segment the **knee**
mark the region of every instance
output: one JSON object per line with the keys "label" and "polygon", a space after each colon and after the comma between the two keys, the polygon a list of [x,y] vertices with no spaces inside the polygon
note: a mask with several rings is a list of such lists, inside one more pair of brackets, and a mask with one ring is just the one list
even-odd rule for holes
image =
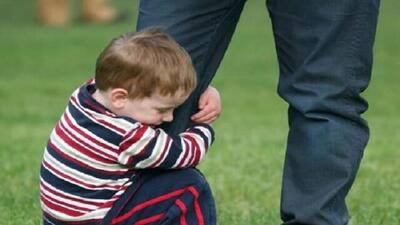
{"label": "knee", "polygon": [[357,121],[361,119],[360,115],[366,111],[368,107],[367,101],[360,95],[361,91],[354,88],[346,84],[338,87],[333,85],[319,83],[321,84],[305,85],[292,84],[288,85],[280,85],[278,92],[281,97],[287,102],[289,103],[290,107],[306,117],[312,118],[315,117],[336,116]]}
{"label": "knee", "polygon": [[180,176],[186,177],[186,179],[190,180],[190,184],[191,183],[194,185],[201,187],[208,186],[208,183],[204,176],[198,169],[194,168],[186,168],[181,171],[182,175]]}

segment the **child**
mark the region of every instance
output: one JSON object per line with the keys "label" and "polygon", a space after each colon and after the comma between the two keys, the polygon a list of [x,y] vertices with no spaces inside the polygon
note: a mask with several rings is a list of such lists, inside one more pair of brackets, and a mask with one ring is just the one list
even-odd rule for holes
{"label": "child", "polygon": [[[184,132],[174,137],[154,126],[173,119],[173,110],[185,101],[196,85],[196,76],[189,55],[170,37],[158,29],[152,28],[140,32],[127,34],[113,40],[100,55],[97,60],[95,78],[85,83],[73,93],[63,115],[51,134],[45,151],[40,173],[40,190],[44,224],[75,224],[86,225],[97,224],[176,224],[203,225],[216,224],[214,200],[206,180],[194,167],[202,160],[213,140],[213,130],[208,124],[194,124]],[[200,98],[201,104],[206,105],[198,114],[206,122],[212,122],[220,111],[218,107],[220,103],[218,92],[210,87]]]}

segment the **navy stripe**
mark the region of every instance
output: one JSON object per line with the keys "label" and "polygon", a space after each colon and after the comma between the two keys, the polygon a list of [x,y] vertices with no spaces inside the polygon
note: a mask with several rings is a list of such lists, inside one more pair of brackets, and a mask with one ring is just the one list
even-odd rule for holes
{"label": "navy stripe", "polygon": [[[114,184],[119,180],[124,179],[128,179],[133,182],[124,194],[120,198],[117,202],[122,203],[122,208],[113,206],[112,212],[118,213],[121,210],[130,210],[133,206],[131,202],[137,200],[146,201],[170,190],[170,185],[174,186],[178,183],[183,182],[181,186],[187,186],[188,181],[191,185],[193,177],[187,177],[176,170],[165,176],[161,176],[162,173],[156,172],[149,177],[158,177],[143,189],[138,196],[133,196],[137,189],[145,179],[141,180],[137,177],[143,172],[148,170],[137,170],[133,167],[125,173],[104,171],[89,167],[86,163],[81,163],[58,151],[58,147],[50,141],[47,146],[47,154],[67,167],[97,179],[108,180]],[[70,119],[80,130],[78,133],[84,132],[83,136],[89,135],[103,140],[104,142],[118,147],[128,133],[125,133],[125,129],[119,128],[114,120],[123,119],[134,126],[137,121],[126,117],[121,117],[110,115],[111,112],[99,103],[94,100],[91,94],[95,89],[94,85],[85,84],[80,88],[77,96],[79,104],[75,106],[70,101],[67,108]],[[78,184],[70,183],[66,177],[70,174],[63,174],[58,177],[45,167],[45,162],[43,162],[40,172],[41,179],[57,190],[67,193],[80,198],[90,200],[108,200],[114,197],[118,190],[110,190],[102,186],[97,190],[92,190],[86,187],[84,178],[79,178],[75,181],[83,180],[83,184]],[[161,164],[157,167],[166,168],[171,168],[176,162],[183,150],[182,142],[182,138],[176,135],[171,137],[169,149],[162,149],[166,154],[164,160],[156,159]],[[157,140],[166,144],[164,139],[159,137],[161,130],[156,130],[155,137],[151,139],[140,155],[130,158],[129,162],[133,166],[149,158],[154,151]],[[161,213],[160,209],[166,209],[173,205],[172,198],[147,207],[138,214],[132,216],[134,220],[139,220],[144,219],[147,214],[151,216],[155,213]],[[86,110],[92,110],[106,116],[105,122],[119,130],[113,132],[112,128],[108,128],[101,123],[99,124],[95,122],[85,115]],[[192,128],[188,132],[192,134],[200,135],[205,142],[207,147],[209,138],[200,129]],[[49,166],[53,166],[62,173],[62,168],[48,162]],[[84,142],[85,139],[78,134],[79,142]],[[210,126],[205,125],[204,127],[210,129],[213,139],[213,131]],[[114,214],[108,213],[107,218],[112,218]],[[112,165],[119,162],[105,161]],[[164,171],[162,170],[152,169],[151,171]],[[165,177],[159,181],[158,176]],[[88,184],[90,188],[97,186]],[[94,154],[87,157],[97,157]],[[147,138],[143,135],[140,139]],[[67,126],[65,129],[72,129]],[[72,175],[70,179],[75,179]],[[104,147],[112,151],[114,150]]]}
{"label": "navy stripe", "polygon": [[58,190],[62,190],[64,192],[78,196],[83,198],[96,199],[94,200],[103,199],[109,199],[113,197],[114,194],[115,196],[116,191],[108,190],[102,189],[104,190],[89,190],[84,188],[68,182],[55,176],[42,165],[40,171],[40,175],[44,181],[45,181]]}
{"label": "navy stripe", "polygon": [[181,138],[178,136],[170,136],[172,140],[168,155],[167,156],[164,160],[159,166],[161,168],[171,168],[176,162],[183,150],[183,148],[181,144]]}
{"label": "navy stripe", "polygon": [[[78,97],[79,101],[84,108],[88,108],[101,113],[105,112],[103,111],[107,111],[111,112],[104,106],[96,101],[92,96],[92,95],[96,90],[95,84],[90,84],[86,83],[79,88]],[[100,109],[102,112],[101,112],[97,109]]]}
{"label": "navy stripe", "polygon": [[191,129],[190,131],[193,133],[197,134],[203,139],[205,146],[205,151],[207,151],[209,147],[208,144],[209,138],[207,138],[206,134],[201,131],[202,130],[195,128],[197,129]]}
{"label": "navy stripe", "polygon": [[82,113],[70,102],[68,105],[68,109],[71,115],[78,125],[85,128],[85,129],[98,137],[103,139],[107,142],[111,143],[117,146],[118,146],[121,141],[123,137],[115,132],[99,124],[95,123],[91,120],[89,119]]}
{"label": "navy stripe", "polygon": [[[73,223],[61,221],[51,217],[51,216],[45,213],[43,213],[43,225],[72,225],[70,224],[77,225],[99,225],[100,222],[71,222]],[[97,220],[92,220],[95,221],[99,221]]]}
{"label": "navy stripe", "polygon": [[53,157],[68,167],[79,171],[85,174],[101,179],[111,179],[116,180],[120,179],[129,178],[135,173],[133,170],[127,171],[126,174],[111,174],[112,172],[106,173],[108,172],[102,172],[101,170],[91,169],[80,165],[66,158],[51,147],[51,145],[47,145],[47,152]]}
{"label": "navy stripe", "polygon": [[[215,139],[215,133],[212,127],[209,125],[205,123],[200,123],[202,124],[198,124],[206,128],[208,129],[206,130],[209,130],[211,135],[211,139],[210,143],[213,143]],[[196,130],[191,130],[197,133],[199,133],[203,136],[204,136],[205,140],[209,140],[210,139],[205,136],[204,135],[204,133],[200,131],[200,130],[196,128]],[[205,142],[208,143],[208,141]],[[208,145],[207,148],[209,147]],[[197,131],[199,132],[196,132]]]}
{"label": "navy stripe", "polygon": [[133,166],[134,166],[138,163],[150,157],[152,153],[154,150],[155,145],[159,137],[159,131],[156,131],[156,135],[145,147],[145,148],[141,154],[142,155],[137,156],[133,156],[133,161],[129,164]]}

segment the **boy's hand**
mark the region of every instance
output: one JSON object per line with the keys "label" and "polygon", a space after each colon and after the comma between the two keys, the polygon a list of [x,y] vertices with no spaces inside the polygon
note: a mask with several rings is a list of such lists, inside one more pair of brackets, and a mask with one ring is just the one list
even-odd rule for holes
{"label": "boy's hand", "polygon": [[195,113],[191,118],[194,122],[201,123],[205,123],[209,124],[213,122],[218,118],[221,113],[222,110],[220,94],[219,94],[218,90],[211,86],[209,86],[202,94],[200,97],[198,104],[199,112]]}

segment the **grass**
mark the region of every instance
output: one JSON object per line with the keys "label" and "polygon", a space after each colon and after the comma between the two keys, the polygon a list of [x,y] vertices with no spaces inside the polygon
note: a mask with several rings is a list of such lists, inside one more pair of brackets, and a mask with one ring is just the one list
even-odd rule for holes
{"label": "grass", "polygon": [[[32,225],[41,224],[38,196],[38,172],[43,149],[49,133],[63,110],[70,92],[92,74],[96,56],[112,37],[135,28],[137,2],[128,0],[114,1],[117,7],[131,12],[131,21],[110,26],[87,25],[79,22],[78,14],[74,13],[74,25],[68,28],[50,28],[37,25],[34,19],[34,0],[0,1],[0,128],[0,191],[0,223],[6,225]],[[220,120],[216,123],[217,141],[201,168],[208,178],[215,195],[219,212],[219,225],[263,224],[279,224],[279,204],[280,186],[287,129],[286,114],[286,104],[276,95],[277,66],[270,24],[262,1],[248,1],[230,47],[213,83],[222,93],[224,111]],[[377,224],[388,225],[400,223],[400,179],[398,175],[400,152],[400,121],[399,117],[400,103],[398,99],[400,78],[398,73],[400,69],[400,32],[396,23],[400,18],[400,3],[395,0],[382,1],[381,13],[375,47],[375,61],[372,81],[365,95],[370,104],[370,109],[366,114],[371,130],[371,137],[356,181],[347,200],[351,216],[351,225]]]}

